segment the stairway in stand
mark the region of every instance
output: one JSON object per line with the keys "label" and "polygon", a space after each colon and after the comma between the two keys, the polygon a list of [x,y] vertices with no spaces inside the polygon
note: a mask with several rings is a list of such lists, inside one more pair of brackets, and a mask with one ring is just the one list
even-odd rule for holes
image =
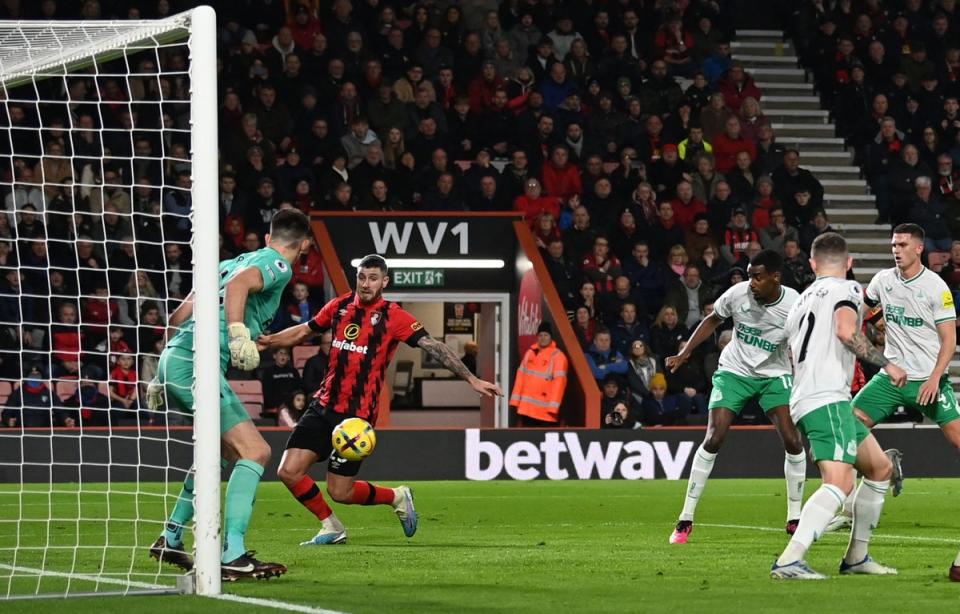
{"label": "stairway in stand", "polygon": [[[834,229],[844,235],[850,247],[857,279],[865,286],[879,270],[893,266],[889,243],[890,224],[874,224],[877,214],[873,196],[858,167],[853,164],[853,153],[845,148],[843,139],[836,137],[836,128],[815,92],[811,75],[801,68],[791,42],[783,40],[783,32],[776,30],[738,30],[732,46],[733,58],[743,64],[762,92],[761,107],[771,123],[778,143],[799,149],[801,156],[801,166],[813,172],[825,187],[824,206]],[[949,369],[955,389],[960,389],[960,360],[956,356]]]}

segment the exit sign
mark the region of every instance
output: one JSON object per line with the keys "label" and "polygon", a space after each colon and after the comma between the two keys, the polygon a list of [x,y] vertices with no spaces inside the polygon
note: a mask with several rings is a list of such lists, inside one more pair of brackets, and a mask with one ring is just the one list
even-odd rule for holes
{"label": "exit sign", "polygon": [[390,271],[391,279],[391,286],[396,287],[444,287],[444,270],[422,270],[402,269]]}

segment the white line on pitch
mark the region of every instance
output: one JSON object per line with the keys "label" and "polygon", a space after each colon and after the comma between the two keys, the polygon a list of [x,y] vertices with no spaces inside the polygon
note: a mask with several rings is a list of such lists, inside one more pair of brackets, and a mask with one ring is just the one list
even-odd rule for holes
{"label": "white line on pitch", "polygon": [[63,572],[19,566],[13,566],[0,563],[0,569],[34,575],[39,575],[66,578],[87,581],[97,583],[117,585],[147,589],[169,589],[173,587],[163,585],[146,583],[137,581],[116,579],[94,575]]}
{"label": "white line on pitch", "polygon": [[222,594],[209,596],[215,599],[251,605],[267,607],[286,611],[299,612],[307,614],[345,614],[347,613],[332,610],[317,608],[296,604],[273,600],[257,598],[245,597],[229,594]]}
{"label": "white line on pitch", "polygon": [[[885,534],[881,532],[872,534],[871,539],[878,539],[899,540],[923,542],[956,544],[960,543],[960,538],[954,539],[932,537],[899,535]],[[769,532],[783,533],[785,529],[779,528],[744,525],[703,523],[696,523],[697,526],[721,528],[751,530]]]}

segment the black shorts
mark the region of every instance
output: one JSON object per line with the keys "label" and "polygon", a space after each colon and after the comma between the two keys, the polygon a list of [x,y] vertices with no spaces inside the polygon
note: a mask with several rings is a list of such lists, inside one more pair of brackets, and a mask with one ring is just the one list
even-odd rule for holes
{"label": "black shorts", "polygon": [[320,405],[319,401],[314,398],[299,420],[288,440],[285,449],[306,449],[315,452],[320,459],[328,458],[327,472],[346,477],[356,476],[363,461],[351,461],[341,458],[334,453],[332,442],[333,429],[347,416],[332,411]]}

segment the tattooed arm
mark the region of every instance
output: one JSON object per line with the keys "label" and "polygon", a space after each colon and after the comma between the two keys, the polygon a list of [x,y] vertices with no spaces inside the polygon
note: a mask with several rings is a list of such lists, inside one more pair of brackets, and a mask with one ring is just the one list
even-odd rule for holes
{"label": "tattooed arm", "polygon": [[838,338],[845,347],[861,360],[883,368],[890,377],[892,383],[899,387],[906,383],[906,374],[901,368],[889,361],[866,337],[859,325],[857,312],[851,307],[845,305],[838,306],[835,312],[836,334]]}
{"label": "tattooed arm", "polygon": [[494,384],[480,379],[473,375],[454,352],[443,342],[426,334],[417,341],[417,345],[445,367],[460,378],[466,381],[478,392],[486,396],[502,396],[502,391]]}

